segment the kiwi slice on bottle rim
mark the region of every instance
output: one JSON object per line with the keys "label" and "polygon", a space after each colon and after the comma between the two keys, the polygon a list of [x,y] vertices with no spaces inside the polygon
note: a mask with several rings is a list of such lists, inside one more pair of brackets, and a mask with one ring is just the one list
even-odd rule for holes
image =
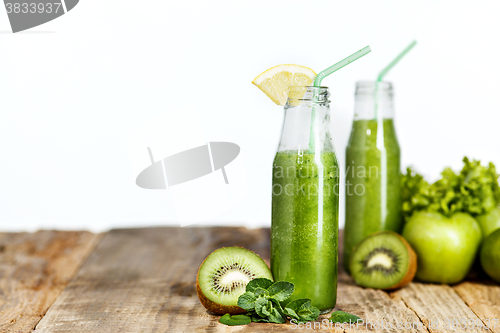
{"label": "kiwi slice on bottle rim", "polygon": [[364,287],[388,290],[401,288],[409,283],[413,280],[417,269],[417,258],[416,254],[407,241],[400,235],[391,231],[385,231],[372,234],[365,238],[357,245],[353,251],[349,265],[351,274],[357,284]]}
{"label": "kiwi slice on bottle rim", "polygon": [[198,296],[201,302],[208,311],[219,314],[224,314],[228,313],[233,314],[245,313],[246,311],[237,306],[239,296],[244,293],[248,282],[256,278],[266,278],[273,280],[271,272],[268,266],[258,255],[251,251],[240,247],[225,247],[214,251],[205,258],[198,271],[196,284]]}

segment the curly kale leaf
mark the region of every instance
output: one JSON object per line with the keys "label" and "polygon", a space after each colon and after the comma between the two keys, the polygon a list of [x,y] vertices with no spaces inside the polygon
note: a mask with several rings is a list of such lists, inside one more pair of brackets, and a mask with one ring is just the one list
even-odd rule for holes
{"label": "curly kale leaf", "polygon": [[407,173],[403,175],[401,184],[402,206],[403,215],[406,221],[410,218],[412,214],[418,211],[424,211],[441,213],[446,216],[450,216],[458,212],[468,213],[473,216],[483,215],[488,213],[500,203],[500,188],[498,182],[498,176],[495,166],[491,163],[487,166],[482,166],[480,162],[475,160],[471,161],[466,156],[463,160],[464,166],[458,174],[449,168],[445,168],[441,174],[441,178],[431,185],[419,174],[414,171],[410,168],[407,168]]}

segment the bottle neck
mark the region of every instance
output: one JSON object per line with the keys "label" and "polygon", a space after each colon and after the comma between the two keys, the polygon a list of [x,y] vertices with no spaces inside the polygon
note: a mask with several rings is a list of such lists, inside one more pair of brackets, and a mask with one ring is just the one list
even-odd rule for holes
{"label": "bottle neck", "polygon": [[392,86],[390,82],[383,82],[363,81],[356,84],[356,88],[354,110],[354,120],[368,120],[377,118],[377,114],[386,119],[394,119],[393,93]]}
{"label": "bottle neck", "polygon": [[327,87],[292,87],[289,94],[289,98],[284,109],[284,119],[279,147],[278,151],[299,151],[312,152],[325,151],[334,152],[331,132],[330,111],[328,99],[329,95]]}

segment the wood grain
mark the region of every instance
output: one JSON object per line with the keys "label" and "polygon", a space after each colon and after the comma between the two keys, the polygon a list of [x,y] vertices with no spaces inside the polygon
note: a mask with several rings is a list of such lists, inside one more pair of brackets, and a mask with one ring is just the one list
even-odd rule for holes
{"label": "wood grain", "polygon": [[[67,284],[79,264],[97,241],[97,236],[85,233],[40,232],[36,234],[0,234],[0,321],[3,332],[28,332],[36,325],[35,332],[268,332],[316,332],[321,331],[344,332],[489,332],[484,330],[443,328],[445,319],[469,319],[482,320],[500,318],[500,286],[471,281],[454,286],[415,283],[391,293],[356,286],[351,278],[341,268],[339,277],[337,309],[359,315],[365,322],[357,328],[325,329],[325,321],[330,315],[323,315],[316,322],[310,323],[311,329],[292,330],[291,324],[275,324],[253,323],[246,326],[230,327],[218,323],[219,316],[207,313],[198,300],[194,284],[198,267],[209,252],[221,247],[235,245],[254,250],[269,264],[269,229],[221,228],[152,228],[142,229],[114,230],[106,234],[73,279]],[[341,253],[338,266],[342,267]],[[382,323],[387,329],[378,329]],[[500,333],[498,326],[493,332]],[[434,326],[438,319],[440,327]]]}
{"label": "wood grain", "polygon": [[479,317],[470,309],[464,301],[454,289],[447,285],[443,285],[416,283],[415,282],[398,291],[393,293],[396,296],[401,298],[406,305],[414,311],[431,332],[492,332],[489,330],[472,327],[467,327],[469,320],[478,321]]}
{"label": "wood grain", "polygon": [[492,321],[494,319],[500,319],[500,286],[491,282],[482,283],[474,282],[463,282],[453,288],[478,317],[486,324],[488,319],[491,323],[492,331],[496,333],[500,333],[500,323]]}
{"label": "wood grain", "polygon": [[355,314],[365,321],[362,325],[344,330],[346,332],[366,332],[375,330],[378,332],[429,332],[413,310],[409,309],[405,303],[396,295],[392,295],[380,290],[376,290],[368,288],[362,288],[356,285],[351,277],[346,272],[343,268],[343,233],[341,229],[339,236],[339,280],[337,302],[336,310],[340,310]]}
{"label": "wood grain", "polygon": [[[68,286],[36,327],[36,332],[223,332],[227,332],[229,327],[218,323],[219,316],[209,315],[199,302],[195,289],[196,271],[207,254],[220,247],[236,245],[246,247],[265,257],[269,257],[269,247],[267,231],[262,229],[252,230],[241,228],[155,228],[147,229],[115,230],[108,233],[80,271],[76,279]],[[233,328],[243,332],[252,331],[257,324],[253,323],[243,328]]]}
{"label": "wood grain", "polygon": [[0,332],[30,332],[44,315],[50,306],[65,287],[78,268],[93,249],[98,239],[97,235],[87,232],[40,231],[35,233],[0,233]]}
{"label": "wood grain", "polygon": [[337,308],[347,312],[355,314],[364,320],[364,324],[354,329],[349,329],[345,332],[364,332],[376,330],[378,332],[427,332],[426,327],[415,313],[396,295],[390,295],[384,291],[367,288],[362,288],[355,285],[351,277],[348,277],[345,272],[341,272],[338,291],[338,297]]}
{"label": "wood grain", "polygon": [[[79,272],[75,280],[71,282],[37,326],[35,332],[234,332],[290,332],[291,325],[252,323],[243,327],[229,327],[218,323],[219,316],[208,314],[198,301],[194,285],[198,267],[208,253],[220,247],[238,245],[254,251],[269,262],[269,229],[250,230],[243,228],[156,228],[148,229],[115,230],[108,233]],[[339,285],[339,297],[338,308],[358,314],[374,322],[419,322],[418,318],[401,300],[395,299],[383,292],[360,288],[354,285],[345,273],[341,273]],[[329,316],[321,316],[316,323],[316,329],[305,329],[300,332],[316,332],[319,327],[324,328],[323,320]],[[426,328],[420,327],[409,332],[425,332]],[[333,330],[338,332],[355,330]],[[384,330],[393,332],[402,330]]]}

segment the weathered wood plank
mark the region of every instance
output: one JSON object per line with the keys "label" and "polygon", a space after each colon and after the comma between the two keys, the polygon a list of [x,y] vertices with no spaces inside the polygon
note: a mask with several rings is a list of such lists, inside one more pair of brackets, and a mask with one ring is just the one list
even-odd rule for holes
{"label": "weathered wood plank", "polygon": [[376,330],[378,332],[427,332],[426,327],[411,309],[410,310],[399,297],[390,295],[384,291],[367,288],[361,288],[355,285],[351,277],[347,276],[346,272],[341,272],[340,276],[337,307],[343,311],[355,314],[363,319],[364,323],[355,329],[349,329],[345,332],[364,332]]}
{"label": "weathered wood plank", "polygon": [[[198,267],[208,253],[220,247],[235,245],[245,247],[258,253],[269,262],[269,229],[250,230],[242,228],[155,228],[151,229],[117,230],[109,232],[79,272],[75,280],[71,282],[37,326],[35,332],[115,332],[120,331],[165,332],[288,332],[292,329],[289,324],[278,325],[274,324],[252,323],[243,327],[228,327],[218,323],[219,317],[207,313],[198,301],[194,285]],[[400,299],[392,299],[387,293],[356,287],[348,275],[340,272],[338,308],[358,314],[374,323],[420,322],[418,318]],[[327,317],[321,315],[316,328]],[[426,328],[422,328],[408,331],[425,332]],[[306,329],[301,332],[318,332]],[[389,332],[409,330],[384,330]],[[355,330],[332,330],[336,332]]]}
{"label": "weathered wood plank", "polygon": [[492,331],[496,333],[500,333],[500,322],[494,321],[494,319],[500,320],[500,288],[499,284],[470,282],[465,282],[453,287],[458,294],[479,318],[485,323],[491,322]]}
{"label": "weathered wood plank", "polygon": [[[109,232],[79,272],[76,279],[64,291],[37,326],[36,332],[116,332],[120,330],[130,332],[194,332],[199,331],[226,332],[228,327],[218,323],[219,317],[208,314],[198,301],[194,284],[198,267],[207,254],[219,247],[235,245],[246,247],[266,257],[269,252],[268,237],[265,230],[249,230],[242,228],[153,228],[155,229],[116,230]],[[257,325],[252,323],[246,329]]]}
{"label": "weathered wood plank", "polygon": [[343,262],[343,233],[341,229],[339,237],[339,281],[337,303],[336,309],[355,314],[365,322],[353,329],[346,329],[345,332],[366,332],[375,330],[379,332],[428,332],[425,326],[412,310],[408,308],[404,302],[398,297],[387,293],[383,291],[360,287],[355,284],[353,279],[345,272]]}
{"label": "weathered wood plank", "polygon": [[443,285],[416,283],[411,283],[409,286],[393,293],[396,297],[400,297],[408,307],[414,311],[431,332],[491,332],[490,330],[477,328],[473,326],[468,327],[467,323],[480,320],[476,314],[472,311],[452,287],[447,285]]}
{"label": "weathered wood plank", "polygon": [[35,233],[0,233],[0,332],[30,332],[39,321],[95,246],[98,239],[98,235],[87,232],[40,231]]}

